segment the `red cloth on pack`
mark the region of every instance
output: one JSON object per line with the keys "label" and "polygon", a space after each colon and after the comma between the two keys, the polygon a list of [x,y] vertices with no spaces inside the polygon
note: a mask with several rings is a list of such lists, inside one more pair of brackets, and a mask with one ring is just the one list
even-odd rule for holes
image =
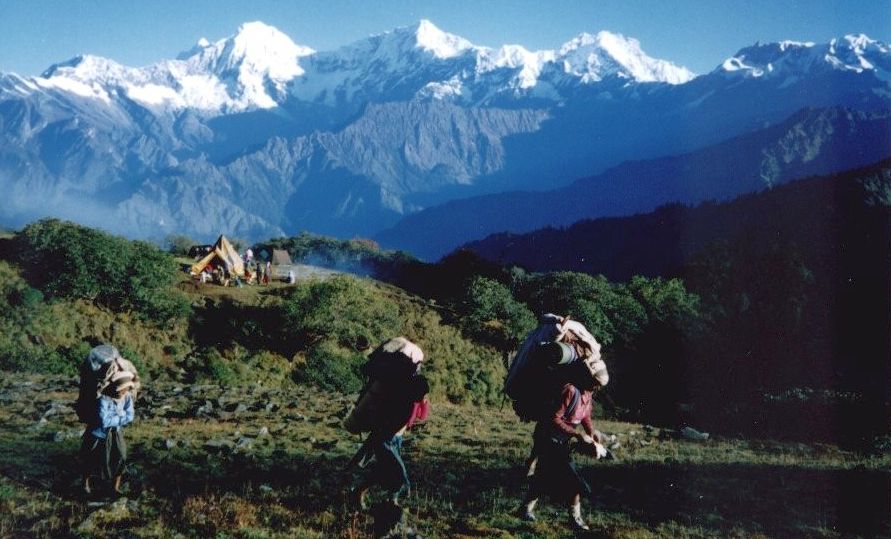
{"label": "red cloth on pack", "polygon": [[411,428],[416,422],[428,420],[429,415],[429,409],[430,405],[428,400],[425,399],[421,401],[415,401],[412,406],[412,411],[406,423],[406,428]]}

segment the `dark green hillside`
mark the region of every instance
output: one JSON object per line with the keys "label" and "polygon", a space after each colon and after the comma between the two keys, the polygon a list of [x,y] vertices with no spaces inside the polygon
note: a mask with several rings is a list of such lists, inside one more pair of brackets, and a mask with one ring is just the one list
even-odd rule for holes
{"label": "dark green hillside", "polygon": [[665,205],[653,212],[629,217],[583,220],[565,228],[546,228],[525,234],[495,234],[485,239],[469,243],[465,247],[486,259],[502,265],[519,265],[531,271],[564,270],[606,275],[610,279],[625,280],[634,275],[677,276],[693,255],[712,243],[746,235],[756,242],[789,239],[808,249],[814,259],[826,263],[839,243],[830,241],[846,231],[839,226],[844,222],[851,222],[854,229],[870,225],[870,215],[891,205],[891,160],[844,174],[800,180],[724,203],[706,203],[693,207],[676,204]]}
{"label": "dark green hillside", "polygon": [[[366,240],[341,241],[307,235],[254,246],[257,253],[274,246],[288,248],[295,260],[317,260],[344,269],[348,263],[391,280],[396,286],[345,274],[265,287],[226,288],[197,285],[177,270],[172,258],[149,245],[128,241],[68,223],[41,220],[3,243],[6,309],[1,322],[12,329],[1,338],[3,368],[69,373],[93,342],[113,341],[139,360],[152,376],[186,382],[207,380],[228,386],[258,383],[275,387],[298,382],[348,394],[359,388],[358,369],[369,347],[397,333],[416,340],[427,352],[434,395],[456,402],[498,403],[505,364],[539,313],[567,313],[586,324],[603,344],[614,380],[601,399],[607,412],[617,417],[671,426],[691,424],[719,432],[800,439],[845,440],[871,448],[886,422],[880,335],[888,311],[875,285],[882,263],[850,266],[857,279],[835,296],[828,295],[826,269],[809,261],[809,254],[781,237],[768,243],[751,237],[717,246],[692,259],[686,279],[636,276],[623,284],[577,272],[532,273],[491,263],[468,251],[458,251],[436,264],[425,264],[400,253],[382,251]],[[880,172],[859,184],[881,200]],[[744,384],[737,381],[747,372],[758,373]],[[832,298],[831,310],[821,306],[820,298]],[[836,305],[846,313],[848,318],[836,318]],[[872,253],[868,246],[852,252]],[[750,196],[738,204],[759,200]],[[791,192],[795,185],[775,192]]]}
{"label": "dark green hillside", "polygon": [[699,295],[708,331],[688,343],[676,367],[684,371],[690,401],[698,402],[698,421],[744,431],[806,434],[810,436],[848,438],[856,444],[888,430],[891,416],[891,372],[888,364],[891,329],[891,162],[884,163],[836,176],[806,179],[722,204],[705,204],[692,208],[675,205],[636,217],[581,222],[564,230],[549,229],[526,235],[497,235],[468,246],[476,252],[499,263],[515,263],[539,271],[562,268],[622,278],[637,274],[681,276],[691,291]]}

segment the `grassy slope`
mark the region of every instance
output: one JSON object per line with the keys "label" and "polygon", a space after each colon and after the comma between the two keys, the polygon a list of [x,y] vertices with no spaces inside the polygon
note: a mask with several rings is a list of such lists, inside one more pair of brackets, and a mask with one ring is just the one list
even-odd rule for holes
{"label": "grassy slope", "polygon": [[[0,383],[0,537],[121,536],[158,537],[367,537],[370,518],[349,509],[342,494],[351,477],[340,472],[360,440],[339,428],[339,419],[352,397],[326,395],[306,387],[222,389],[214,386],[180,386],[169,383],[150,384],[138,404],[138,421],[127,430],[132,462],[128,501],[97,508],[88,506],[78,497],[75,461],[79,429],[72,411],[64,405],[75,397],[75,380],[33,376],[24,378],[2,373]],[[799,537],[890,534],[891,456],[869,458],[844,452],[830,446],[727,440],[698,443],[662,438],[637,425],[600,421],[597,427],[620,435],[619,461],[596,463],[583,456],[577,459],[597,491],[595,504],[586,506],[595,537]],[[550,501],[541,505],[539,522],[529,525],[512,515],[523,489],[521,464],[529,446],[530,425],[518,423],[508,409],[468,407],[435,402],[431,421],[407,439],[406,459],[416,489],[406,502],[409,523],[427,537],[569,537],[562,508]]]}

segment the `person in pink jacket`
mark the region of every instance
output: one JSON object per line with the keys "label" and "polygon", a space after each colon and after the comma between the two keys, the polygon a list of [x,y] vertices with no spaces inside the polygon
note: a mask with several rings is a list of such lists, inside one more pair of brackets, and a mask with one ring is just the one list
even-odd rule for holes
{"label": "person in pink jacket", "polygon": [[570,332],[561,341],[575,347],[581,360],[565,368],[570,369],[567,383],[560,388],[558,405],[555,411],[538,421],[533,436],[534,442],[529,489],[520,513],[527,520],[536,520],[534,509],[540,497],[546,494],[564,501],[568,504],[572,526],[578,530],[589,530],[582,516],[580,503],[582,495],[590,496],[591,492],[588,484],[579,474],[572,461],[571,454],[571,441],[576,440],[591,453],[600,456],[606,453],[594,428],[591,416],[593,408],[593,392],[608,383],[608,375],[605,363],[600,358],[599,351],[592,350],[582,339],[574,339]]}

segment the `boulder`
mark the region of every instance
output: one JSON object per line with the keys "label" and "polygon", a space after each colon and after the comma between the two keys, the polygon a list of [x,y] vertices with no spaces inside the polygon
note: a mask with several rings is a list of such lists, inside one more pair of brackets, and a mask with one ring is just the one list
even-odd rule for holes
{"label": "boulder", "polygon": [[707,441],[709,438],[709,433],[699,431],[690,427],[684,427],[680,432],[681,437],[688,440],[695,441]]}

